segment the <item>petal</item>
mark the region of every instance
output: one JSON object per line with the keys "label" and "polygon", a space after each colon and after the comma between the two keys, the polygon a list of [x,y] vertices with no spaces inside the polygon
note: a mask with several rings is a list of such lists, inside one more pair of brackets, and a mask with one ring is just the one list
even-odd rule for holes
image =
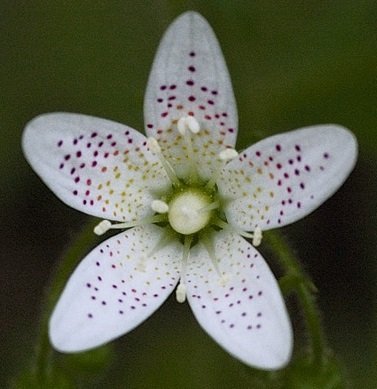
{"label": "petal", "polygon": [[166,157],[184,165],[187,158],[182,153],[182,140],[177,128],[177,121],[182,117],[190,115],[194,116],[200,124],[201,131],[193,137],[194,150],[200,163],[199,169],[203,170],[203,174],[208,174],[208,165],[211,169],[214,155],[227,146],[234,147],[238,122],[235,101],[229,74],[220,47],[214,33],[206,20],[200,15],[194,12],[187,12],[175,20],[166,32],[161,42],[153,64],[147,88],[144,105],[146,131],[149,136],[156,137],[160,142]]}
{"label": "petal", "polygon": [[318,125],[304,128],[283,134],[270,137],[252,146],[240,154],[239,158],[230,162],[224,170],[218,185],[221,194],[230,200],[225,210],[228,222],[244,230],[253,230],[258,226],[262,229],[269,229],[289,224],[307,215],[319,206],[339,188],[353,169],[357,156],[357,143],[355,137],[349,130],[337,125]]}
{"label": "petal", "polygon": [[166,187],[169,182],[158,160],[147,149],[144,136],[131,128],[118,123],[85,115],[62,113],[53,113],[39,116],[27,124],[23,137],[23,146],[24,152],[31,166],[55,194],[67,204],[87,214],[122,221],[129,221],[143,218],[152,212],[150,206],[154,193]]}
{"label": "petal", "polygon": [[[249,365],[269,370],[281,368],[289,361],[292,349],[292,332],[290,323],[278,285],[273,275],[265,261],[252,245],[237,235],[229,232],[220,231],[214,239],[214,249],[217,261],[217,272],[206,250],[200,243],[192,249],[189,263],[186,269],[187,298],[197,319],[206,332],[211,336],[225,349],[234,356]],[[220,279],[220,275],[226,279],[225,283]]]}
{"label": "petal", "polygon": [[163,229],[153,225],[132,229],[111,238],[101,244],[90,253],[79,265],[69,280],[51,317],[49,331],[51,342],[56,349],[63,352],[75,352],[90,349],[110,341],[133,329],[148,317],[164,302],[179,280],[180,260],[182,251],[180,243],[172,243],[151,254],[163,236]]}

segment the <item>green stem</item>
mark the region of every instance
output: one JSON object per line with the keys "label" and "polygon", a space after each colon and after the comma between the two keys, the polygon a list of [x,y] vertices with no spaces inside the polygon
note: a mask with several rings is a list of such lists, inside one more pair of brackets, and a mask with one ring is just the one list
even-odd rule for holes
{"label": "green stem", "polygon": [[312,359],[313,365],[322,366],[326,359],[327,347],[325,336],[322,328],[319,310],[316,303],[314,294],[315,288],[310,280],[303,270],[292,249],[280,233],[275,231],[270,231],[265,234],[265,239],[279,259],[286,272],[285,279],[291,279],[291,288],[295,291],[304,315],[307,329],[309,334]]}
{"label": "green stem", "polygon": [[62,257],[49,285],[46,290],[42,307],[42,312],[40,322],[40,329],[38,337],[34,360],[34,369],[37,382],[42,385],[46,383],[52,368],[52,359],[53,351],[50,345],[48,334],[48,322],[52,311],[69,276],[78,262],[93,243],[96,237],[93,232],[94,223],[90,221],[82,230],[78,237],[68,249]]}

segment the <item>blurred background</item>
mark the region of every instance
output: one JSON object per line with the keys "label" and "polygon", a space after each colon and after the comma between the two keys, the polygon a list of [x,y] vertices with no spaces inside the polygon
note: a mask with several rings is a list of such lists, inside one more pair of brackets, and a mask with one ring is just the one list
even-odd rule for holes
{"label": "blurred background", "polygon": [[[115,120],[143,130],[143,97],[149,71],[161,35],[173,19],[186,10],[197,10],[206,17],[218,36],[232,77],[240,118],[238,148],[243,148],[263,136],[317,123],[339,123],[353,130],[359,140],[360,154],[356,169],[340,191],[315,213],[284,230],[319,291],[318,297],[329,342],[337,354],[354,388],[377,388],[377,303],[377,239],[376,228],[377,162],[376,93],[377,1],[246,1],[208,0],[204,1],[101,1],[1,0],[0,5],[0,178],[0,242],[0,302],[0,387],[6,387],[10,379],[27,367],[34,349],[44,291],[62,254],[89,219],[59,202],[36,176],[24,160],[20,147],[20,139],[25,123],[38,114],[53,111],[79,112]],[[85,373],[78,387],[181,388],[247,388],[249,371],[221,349],[197,325],[187,305],[178,305],[172,297],[152,318],[110,347],[97,353],[98,367]],[[86,363],[73,358],[63,359],[62,367],[71,373]]]}

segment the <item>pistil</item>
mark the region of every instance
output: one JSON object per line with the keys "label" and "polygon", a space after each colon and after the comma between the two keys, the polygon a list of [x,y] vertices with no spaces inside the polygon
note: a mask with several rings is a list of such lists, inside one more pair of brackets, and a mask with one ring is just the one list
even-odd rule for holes
{"label": "pistil", "polygon": [[[204,228],[209,222],[212,215],[211,209],[212,207],[209,197],[204,193],[190,189],[183,192],[174,197],[169,204],[168,220],[172,228],[179,233],[185,235],[193,234]],[[210,209],[205,209],[210,205]]]}

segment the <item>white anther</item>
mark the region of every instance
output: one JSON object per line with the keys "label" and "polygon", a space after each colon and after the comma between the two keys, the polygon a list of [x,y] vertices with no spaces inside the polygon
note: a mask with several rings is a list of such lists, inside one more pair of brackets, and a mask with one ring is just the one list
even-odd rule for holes
{"label": "white anther", "polygon": [[200,130],[200,126],[198,121],[192,116],[185,116],[187,117],[182,117],[178,120],[177,127],[178,130],[181,135],[185,135],[186,129],[188,128],[193,134],[197,134]]}
{"label": "white anther", "polygon": [[149,137],[147,140],[147,145],[150,150],[155,153],[161,153],[161,149],[159,145],[157,140],[153,137]]}
{"label": "white anther", "polygon": [[262,231],[260,227],[256,227],[253,233],[253,235],[252,244],[256,247],[260,245],[262,240]]}
{"label": "white anther", "polygon": [[102,220],[94,229],[94,233],[99,236],[105,233],[110,229],[111,229],[112,225],[110,221],[106,220]]}
{"label": "white anther", "polygon": [[169,211],[169,207],[168,204],[163,201],[159,200],[153,200],[151,206],[152,210],[158,213],[163,214],[168,212]]}
{"label": "white anther", "polygon": [[192,116],[188,116],[187,118],[186,116],[186,124],[189,129],[192,133],[197,134],[200,130],[200,126],[198,121]]}
{"label": "white anther", "polygon": [[184,303],[186,299],[186,288],[185,284],[181,281],[180,282],[176,289],[176,298],[177,302],[182,303]]}
{"label": "white anther", "polygon": [[220,160],[225,161],[229,161],[237,157],[238,156],[238,152],[234,149],[230,148],[227,148],[223,150],[219,153],[219,156]]}
{"label": "white anther", "polygon": [[182,117],[178,120],[177,127],[177,128],[180,134],[183,135],[185,134],[186,128],[186,117]]}

